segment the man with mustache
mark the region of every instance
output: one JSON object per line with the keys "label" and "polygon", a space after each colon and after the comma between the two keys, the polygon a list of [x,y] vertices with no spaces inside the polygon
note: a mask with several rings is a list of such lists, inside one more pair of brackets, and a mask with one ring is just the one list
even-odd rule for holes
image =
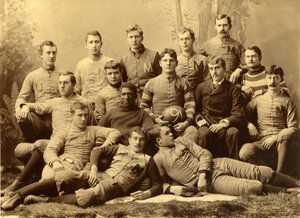
{"label": "man with mustache", "polygon": [[230,37],[229,32],[232,27],[231,19],[228,15],[224,14],[219,14],[215,19],[215,28],[217,32],[217,36],[205,42],[199,53],[200,53],[206,56],[217,55],[222,57],[225,61],[226,65],[225,78],[235,83],[236,79],[236,75],[240,75],[241,70],[239,67],[243,62],[243,55],[244,49],[243,45],[239,42],[235,40]]}
{"label": "man with mustache", "polygon": [[286,172],[286,168],[287,154],[298,131],[298,123],[296,107],[293,101],[287,96],[280,91],[280,85],[283,80],[283,71],[280,66],[273,65],[265,69],[266,75],[266,79],[268,86],[268,91],[264,94],[253,99],[246,107],[250,117],[253,113],[257,114],[257,128],[258,126],[257,137],[258,141],[244,144],[241,149],[239,155],[240,159],[244,161],[259,165],[264,165],[271,166],[279,172]]}
{"label": "man with mustache", "polygon": [[[258,46],[254,45],[250,45],[245,51],[245,61],[246,65],[243,69],[243,73],[241,83],[241,87],[242,93],[245,98],[247,102],[256,97],[257,96],[264,94],[268,89],[267,80],[266,82],[265,75],[265,67],[261,65],[262,54],[261,50]],[[281,91],[285,93],[289,96],[289,92],[286,84],[284,80],[280,83],[281,89]]]}
{"label": "man with mustache", "polygon": [[137,24],[133,24],[128,26],[126,30],[127,36],[127,41],[130,46],[128,53],[122,57],[121,61],[120,61],[123,67],[123,71],[124,81],[129,81],[137,87],[138,91],[138,99],[141,99],[143,93],[144,87],[148,80],[155,77],[161,73],[161,69],[159,63],[160,58],[158,52],[150,50],[144,46],[142,42],[144,38],[143,31]]}
{"label": "man with mustache", "polygon": [[51,99],[55,97],[60,97],[58,85],[59,70],[55,66],[56,57],[57,53],[57,46],[51,41],[47,40],[47,41],[42,42],[39,48],[39,53],[42,60],[42,66],[36,70],[31,72],[26,76],[19,94],[15,104],[16,117],[21,130],[25,138],[25,141],[31,143],[41,138],[49,138],[52,132],[51,123],[51,114],[42,115],[38,115],[35,113],[31,112],[25,117],[21,115],[21,105],[30,101],[30,97],[34,96],[34,102],[39,103],[43,102],[46,100]]}
{"label": "man with mustache", "polygon": [[237,86],[225,79],[225,60],[219,56],[211,56],[208,63],[211,79],[199,84],[195,92],[196,110],[197,113],[196,118],[196,122],[198,127],[199,141],[200,146],[207,149],[212,153],[214,157],[221,156],[228,156],[234,159],[238,159],[239,146],[240,142],[240,132],[239,130],[243,123],[244,111],[241,99],[240,90]]}
{"label": "man with mustache", "polygon": [[84,97],[89,99],[94,100],[98,91],[105,87],[107,85],[107,81],[105,79],[105,75],[104,66],[106,62],[107,62],[113,59],[106,56],[101,53],[101,48],[103,44],[101,34],[96,30],[87,32],[86,37],[86,47],[88,51],[88,57],[82,60],[77,64],[75,72],[76,81],[77,81],[76,87],[76,91]]}

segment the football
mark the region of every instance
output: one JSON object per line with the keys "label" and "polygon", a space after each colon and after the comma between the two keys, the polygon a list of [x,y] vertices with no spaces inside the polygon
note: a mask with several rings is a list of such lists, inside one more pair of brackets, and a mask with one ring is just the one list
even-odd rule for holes
{"label": "football", "polygon": [[177,123],[182,122],[186,120],[186,114],[184,108],[183,108],[179,106],[172,106],[165,108],[162,113],[162,120],[167,121],[172,125],[176,125]]}

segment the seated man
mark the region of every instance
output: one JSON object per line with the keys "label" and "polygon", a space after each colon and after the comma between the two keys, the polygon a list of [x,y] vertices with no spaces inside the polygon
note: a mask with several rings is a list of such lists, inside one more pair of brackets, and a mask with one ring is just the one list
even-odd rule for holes
{"label": "seated man", "polygon": [[195,113],[195,103],[193,94],[189,82],[185,78],[179,77],[176,73],[175,69],[178,63],[177,59],[177,55],[175,50],[166,48],[161,53],[161,59],[159,63],[162,68],[162,73],[158,76],[149,80],[145,86],[140,107],[145,109],[156,123],[166,123],[167,121],[162,121],[162,113],[165,108],[176,105],[181,107],[185,109],[186,114],[187,118],[185,121],[177,123],[174,127],[178,134],[178,135],[182,134],[196,142],[198,137],[196,128],[192,125]]}
{"label": "seated man", "polygon": [[[237,86],[225,79],[224,73],[225,71],[225,60],[218,56],[213,56],[209,58],[208,66],[212,78],[199,84],[195,92],[196,109],[197,113],[196,118],[196,122],[198,127],[199,139],[199,145],[204,148],[208,149],[212,153],[214,157],[223,156],[227,156],[234,159],[238,159],[238,154],[240,147],[240,129],[244,116],[244,109],[240,97],[240,90]],[[217,146],[221,144],[221,148]],[[226,147],[224,150],[224,143]]]}
{"label": "seated man", "polygon": [[[58,80],[61,97],[55,98],[50,99],[43,102],[29,103],[22,103],[20,113],[20,117],[26,118],[30,111],[39,114],[51,114],[52,120],[52,136],[56,134],[59,130],[64,129],[69,126],[72,121],[71,105],[73,102],[80,101],[84,102],[89,105],[89,109],[88,124],[92,126],[94,119],[91,107],[88,101],[84,98],[74,92],[74,88],[76,83],[75,77],[73,73],[68,71],[60,73]],[[26,165],[24,169],[21,174],[15,180],[12,184],[5,189],[6,190],[1,191],[1,195],[5,194],[11,191],[17,190],[23,186],[35,175],[38,180],[45,164],[43,160],[43,153],[45,148],[50,141],[47,139],[40,139],[32,143],[19,143],[15,149],[15,156],[22,161]]]}
{"label": "seated man", "polygon": [[[132,83],[128,82],[124,82],[121,86],[119,93],[120,97],[120,101],[117,107],[107,112],[97,125],[114,128],[119,130],[122,134],[120,139],[120,143],[127,145],[128,143],[128,138],[130,129],[136,126],[140,126],[147,130],[154,126],[154,122],[153,121],[146,111],[138,107],[136,103],[138,98],[136,86]],[[145,150],[149,151],[149,144]]]}
{"label": "seated man", "polygon": [[298,131],[298,123],[296,107],[293,101],[287,96],[281,92],[281,83],[283,80],[283,72],[280,67],[273,65],[271,67],[267,67],[265,71],[267,76],[265,76],[268,86],[268,91],[263,95],[256,97],[247,105],[247,109],[250,113],[249,116],[252,117],[252,113],[257,114],[257,119],[258,131],[253,124],[249,123],[248,126],[253,139],[258,139],[258,141],[244,144],[241,149],[239,155],[242,160],[250,163],[270,166],[274,168],[279,172],[286,172],[286,163],[288,158],[287,154]]}
{"label": "seated man", "polygon": [[117,107],[120,100],[119,95],[120,86],[122,85],[122,80],[121,67],[120,63],[114,60],[111,60],[106,63],[104,67],[106,80],[109,84],[106,86],[98,92],[96,97],[95,98],[95,115],[97,122],[98,123],[108,111]]}
{"label": "seated man", "polygon": [[[25,203],[42,202],[58,202],[78,205],[82,207],[101,204],[108,200],[125,195],[129,189],[141,181],[146,176],[150,177],[149,186],[143,190],[137,191],[131,194],[134,198],[140,200],[162,193],[162,188],[157,168],[152,158],[143,152],[146,138],[146,134],[140,127],[136,127],[131,130],[129,141],[129,145],[125,146],[121,144],[109,146],[103,146],[93,149],[91,156],[91,171],[76,171],[69,168],[56,169],[56,174],[55,179],[50,179],[35,183],[21,189],[13,193],[11,198],[4,202],[0,208],[7,210],[13,209],[25,199]],[[104,172],[97,172],[99,159],[108,156],[113,156],[113,161],[110,167]],[[33,194],[37,195],[42,194],[48,195],[55,193],[56,197],[37,197],[28,195]],[[48,164],[61,163],[62,159],[52,159]],[[59,191],[64,191],[68,195],[57,196]]]}
{"label": "seated man", "polygon": [[[227,158],[217,158],[213,159],[209,151],[200,147],[191,141],[183,137],[174,138],[170,128],[166,126],[159,126],[151,131],[156,140],[159,150],[154,157],[154,160],[162,177],[164,193],[172,193],[176,195],[191,196],[199,192],[208,192],[231,195],[246,195],[273,192],[285,192],[300,191],[300,181],[281,173],[273,171],[270,167],[258,166]],[[178,184],[171,184],[175,182]]]}

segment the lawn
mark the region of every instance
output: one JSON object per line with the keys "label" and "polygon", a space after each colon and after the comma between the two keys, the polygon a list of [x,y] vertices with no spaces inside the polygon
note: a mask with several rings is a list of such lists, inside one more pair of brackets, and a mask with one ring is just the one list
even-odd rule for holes
{"label": "lawn", "polygon": [[[30,205],[21,205],[13,211],[1,211],[1,216],[3,217],[11,215],[16,215],[20,217],[84,217],[93,217],[97,218],[104,217],[300,217],[300,198],[298,198],[296,194],[276,194],[277,195],[239,197],[237,200],[231,201],[220,201],[212,202],[194,201],[190,202],[172,201],[164,203],[141,203],[133,202],[109,204],[93,207],[83,209],[75,206],[55,203],[42,203]],[[16,170],[2,173],[1,184],[5,187],[17,174]]]}

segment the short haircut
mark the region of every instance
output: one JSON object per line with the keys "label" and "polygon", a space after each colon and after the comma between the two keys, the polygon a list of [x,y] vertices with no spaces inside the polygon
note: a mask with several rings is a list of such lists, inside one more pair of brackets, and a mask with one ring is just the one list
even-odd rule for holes
{"label": "short haircut", "polygon": [[280,75],[282,79],[284,75],[283,69],[279,66],[275,65],[270,65],[272,66],[267,66],[265,69],[266,76],[267,75]]}
{"label": "short haircut", "polygon": [[226,64],[224,59],[220,56],[212,55],[214,56],[210,56],[208,59],[208,64],[212,65],[221,63],[221,65],[225,70],[226,68]]}
{"label": "short haircut", "polygon": [[245,48],[245,52],[247,50],[253,50],[261,59],[262,55],[261,50],[258,46],[254,45],[250,45],[246,50]]}
{"label": "short haircut", "polygon": [[127,88],[134,92],[137,97],[137,88],[133,83],[129,82],[125,82],[124,84],[123,82],[120,88],[120,92],[121,92],[123,88]]}
{"label": "short haircut", "polygon": [[127,34],[132,31],[138,31],[141,37],[143,38],[143,31],[141,27],[139,25],[135,24],[132,24],[128,26],[126,30],[126,32]]}
{"label": "short haircut", "polygon": [[141,135],[144,135],[145,139],[147,138],[147,134],[146,130],[139,126],[134,126],[136,127],[131,128],[129,132],[129,137],[131,137],[133,132],[135,132]]}
{"label": "short haircut", "polygon": [[120,62],[119,62],[115,60],[111,60],[107,62],[106,63],[104,66],[105,71],[107,69],[119,69],[121,72],[121,66]]}
{"label": "short haircut", "polygon": [[43,54],[43,50],[44,46],[48,45],[47,46],[55,47],[56,48],[56,52],[57,52],[57,48],[56,44],[53,43],[55,42],[48,40],[44,41],[40,44],[39,50],[39,54],[42,55]]}
{"label": "short haircut", "polygon": [[185,27],[181,27],[178,32],[178,34],[183,34],[187,32],[189,32],[191,37],[194,42],[195,40],[195,34],[193,30],[189,28]]}
{"label": "short haircut", "polygon": [[77,84],[76,83],[76,78],[73,72],[69,71],[62,71],[64,72],[60,72],[59,75],[60,76],[70,76],[70,80],[73,85]]}
{"label": "short haircut", "polygon": [[226,18],[228,22],[230,30],[232,26],[232,22],[231,19],[228,15],[224,14],[218,14],[215,18],[215,22],[216,24],[216,20],[220,20]]}
{"label": "short haircut", "polygon": [[161,60],[165,54],[169,54],[170,56],[176,60],[177,63],[177,55],[175,50],[170,48],[166,48],[161,52],[160,56]]}
{"label": "short haircut", "polygon": [[91,35],[95,36],[99,36],[100,42],[102,42],[102,38],[101,35],[98,30],[94,30],[92,31],[88,31],[86,35],[85,41],[87,42],[88,36]]}
{"label": "short haircut", "polygon": [[73,114],[75,114],[75,110],[78,109],[82,110],[87,109],[88,109],[88,107],[86,103],[79,101],[74,101],[76,102],[72,102],[70,106],[70,112]]}

